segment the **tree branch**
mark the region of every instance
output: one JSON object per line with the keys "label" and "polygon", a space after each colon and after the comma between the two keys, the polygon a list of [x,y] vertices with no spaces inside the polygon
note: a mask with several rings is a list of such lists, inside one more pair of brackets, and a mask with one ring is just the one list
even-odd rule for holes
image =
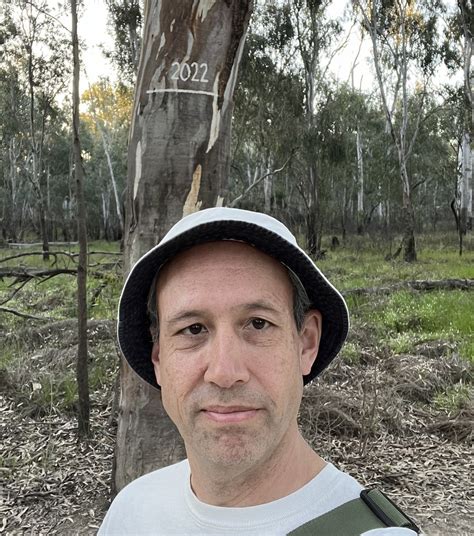
{"label": "tree branch", "polygon": [[2,312],[12,314],[19,317],[32,320],[45,321],[49,321],[53,319],[50,317],[40,317],[23,313],[14,309],[4,307],[0,306],[0,312]]}
{"label": "tree branch", "polygon": [[290,161],[297,149],[298,148],[294,148],[288,157],[284,164],[280,168],[271,171],[265,174],[254,181],[243,193],[238,196],[230,203],[227,207],[234,208],[240,200],[244,197],[254,188],[267,177],[278,173],[284,170],[288,163]]}
{"label": "tree branch", "polygon": [[38,278],[42,278],[54,276],[62,274],[73,275],[77,275],[77,270],[73,269],[54,269],[50,270],[44,269],[33,269],[29,270],[25,268],[15,268],[7,267],[5,268],[0,268],[0,279],[6,277],[11,277],[16,278],[17,281],[20,281]]}
{"label": "tree branch", "polygon": [[[6,257],[0,259],[0,263],[2,263],[15,259],[28,256],[42,256],[46,252],[40,251],[35,251],[33,252],[23,253]],[[54,256],[55,258],[54,265],[57,262],[56,257],[59,255],[63,255],[73,259],[77,255],[66,252],[51,252],[50,250],[49,255]]]}

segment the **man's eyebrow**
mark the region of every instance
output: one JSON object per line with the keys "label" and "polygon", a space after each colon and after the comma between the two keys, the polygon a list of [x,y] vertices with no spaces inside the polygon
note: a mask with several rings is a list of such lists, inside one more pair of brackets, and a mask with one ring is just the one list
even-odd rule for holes
{"label": "man's eyebrow", "polygon": [[[164,318],[163,321],[170,325],[182,322],[188,320],[194,320],[197,318],[202,318],[206,316],[206,312],[204,310],[196,309],[179,311],[168,318]],[[259,310],[265,311],[276,314],[282,314],[281,310],[275,306],[270,302],[262,300],[243,304],[236,305],[235,308],[248,312]]]}
{"label": "man's eyebrow", "polygon": [[202,317],[205,313],[201,310],[196,309],[194,310],[179,311],[171,317],[163,319],[168,324],[175,324],[187,320],[196,319],[196,317]]}
{"label": "man's eyebrow", "polygon": [[281,314],[281,309],[276,307],[270,302],[265,301],[261,300],[263,301],[259,301],[248,303],[243,305],[242,308],[247,311],[258,310],[262,310],[278,314]]}

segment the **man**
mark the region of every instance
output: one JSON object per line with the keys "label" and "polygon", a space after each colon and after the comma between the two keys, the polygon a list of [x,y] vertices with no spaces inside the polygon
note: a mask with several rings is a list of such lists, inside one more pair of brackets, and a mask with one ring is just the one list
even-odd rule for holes
{"label": "man", "polygon": [[319,457],[302,437],[296,421],[304,386],[322,371],[338,353],[347,335],[349,313],[342,297],[299,246],[285,225],[266,215],[237,209],[215,208],[195,213],[178,222],[159,244],[137,262],[126,281],[119,305],[119,342],[124,356],[141,378],[162,391],[163,405],[184,439],[188,460],[143,476],[124,488],[116,497],[98,533],[102,535],[129,534],[273,534],[323,534],[414,535],[410,528],[371,528],[398,525],[415,527],[391,504],[383,522],[372,512],[381,509],[368,497],[369,508],[359,498],[364,489],[356,481]]}

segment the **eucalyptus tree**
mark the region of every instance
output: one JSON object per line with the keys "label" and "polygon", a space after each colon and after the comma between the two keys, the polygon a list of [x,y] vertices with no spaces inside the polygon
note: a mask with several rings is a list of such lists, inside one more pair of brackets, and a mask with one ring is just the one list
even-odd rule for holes
{"label": "eucalyptus tree", "polygon": [[[426,114],[420,123],[417,141],[411,160],[410,167],[413,180],[413,189],[416,205],[420,207],[417,222],[418,227],[422,228],[429,222],[434,231],[439,221],[449,221],[450,211],[450,203],[456,186],[458,166],[456,141],[462,131],[463,122],[458,103],[449,99],[442,99],[430,97],[426,103]],[[410,103],[416,111],[417,103]]]}
{"label": "eucalyptus tree", "polygon": [[83,94],[81,99],[85,109],[81,116],[87,137],[84,146],[90,157],[86,163],[86,168],[90,174],[93,188],[89,195],[95,210],[100,207],[106,238],[121,238],[124,224],[123,206],[124,202],[123,198],[126,176],[126,151],[128,131],[130,127],[132,100],[133,96],[130,88],[122,84],[112,84],[103,78],[91,85]]}
{"label": "eucalyptus tree", "polygon": [[[413,200],[412,178],[409,172],[409,164],[418,133],[418,126],[425,112],[426,97],[430,81],[439,64],[440,50],[438,23],[442,5],[438,0],[352,0],[354,9],[363,29],[370,37],[372,48],[372,57],[388,130],[397,153],[402,194],[402,214],[404,234],[403,239],[404,259],[409,262],[416,261],[415,226],[415,208]],[[416,81],[416,85],[420,86],[417,113],[412,116],[409,111],[409,98]],[[409,135],[410,121],[413,127]]]}
{"label": "eucalyptus tree", "polygon": [[278,63],[281,59],[272,54],[272,35],[283,41],[284,36],[274,30],[270,32],[272,20],[267,24],[255,13],[244,50],[241,66],[241,73],[236,93],[232,144],[231,189],[231,204],[251,209],[258,209],[273,213],[290,223],[290,212],[289,208],[294,187],[294,181],[290,179],[292,172],[292,166],[300,145],[301,128],[304,110],[303,101],[303,86],[298,75],[291,72],[282,70]]}
{"label": "eucalyptus tree", "polygon": [[474,137],[473,118],[473,97],[474,73],[472,69],[472,64],[474,52],[474,44],[473,40],[474,30],[474,9],[471,0],[458,0],[459,16],[462,29],[463,40],[462,45],[463,67],[463,89],[464,113],[462,147],[462,170],[459,191],[459,222],[460,244],[460,253],[462,253],[462,236],[467,233],[468,219],[470,219],[472,225],[472,198],[473,194],[472,179],[473,172],[472,167],[472,156],[473,152],[472,145]]}
{"label": "eucalyptus tree", "polygon": [[449,32],[447,32],[444,50],[446,64],[450,72],[463,72],[463,82],[459,94],[459,100],[461,112],[461,127],[458,138],[458,149],[459,171],[453,205],[459,237],[459,253],[462,254],[463,248],[463,239],[468,229],[472,228],[473,204],[473,141],[474,137],[473,114],[473,84],[474,74],[472,64],[474,52],[473,34],[474,30],[474,11],[471,0],[457,0],[457,9],[450,13],[449,22]]}
{"label": "eucalyptus tree", "polygon": [[[295,29],[295,35],[297,44],[296,51],[299,55],[303,66],[303,75],[305,92],[306,130],[304,147],[307,166],[300,189],[306,208],[307,244],[308,251],[317,257],[320,253],[323,224],[325,217],[321,200],[322,179],[320,171],[320,147],[317,142],[320,133],[318,117],[324,109],[328,92],[328,77],[329,64],[333,55],[331,48],[340,46],[338,39],[342,29],[340,22],[327,16],[327,8],[331,4],[331,0],[295,0],[292,4],[291,19]],[[325,55],[329,60],[325,60]]]}
{"label": "eucalyptus tree", "polygon": [[318,135],[317,144],[320,150],[321,193],[328,211],[327,224],[332,224],[333,229],[341,228],[343,237],[348,229],[362,233],[372,219],[375,210],[381,203],[381,183],[385,174],[380,170],[380,163],[385,161],[384,154],[379,154],[379,141],[384,132],[379,109],[371,103],[370,95],[357,91],[345,84],[332,87],[327,97],[325,105],[318,115]]}
{"label": "eucalyptus tree", "polygon": [[[128,173],[124,246],[126,273],[140,257],[160,240],[171,225],[185,215],[205,207],[223,205],[228,186],[227,181],[230,161],[230,132],[235,84],[252,4],[251,0],[229,0],[224,2],[157,0],[148,0],[145,7],[143,40],[133,108],[128,155]],[[124,364],[121,369],[121,389],[115,465],[115,482],[117,490],[136,477],[154,468],[168,464],[183,454],[178,445],[177,433],[162,407],[159,392],[139,382],[132,371]]]}
{"label": "eucalyptus tree", "polygon": [[20,84],[16,70],[11,66],[3,64],[0,69],[0,172],[1,176],[0,191],[0,225],[1,235],[0,240],[11,240],[16,241],[22,234],[24,220],[23,215],[23,205],[26,200],[28,189],[26,182],[25,168],[27,159],[27,149],[25,135],[28,123],[28,105],[27,96]]}
{"label": "eucalyptus tree", "polygon": [[[283,172],[278,177],[271,173],[265,181],[278,189],[284,180],[281,198],[283,205],[288,205],[293,197],[287,194],[294,191],[299,193],[299,201],[292,206],[291,217],[299,221],[303,218],[308,252],[317,256],[320,250],[324,217],[324,206],[320,202],[324,186],[321,174],[321,134],[318,117],[323,112],[331,86],[328,75],[329,58],[339,45],[337,38],[341,29],[339,22],[327,16],[328,1],[296,0],[292,2],[270,2],[260,4],[256,10],[251,36],[250,60],[245,62],[241,87],[243,107],[239,109],[243,117],[237,117],[237,124],[247,116],[247,130],[238,128],[240,133],[253,129],[259,134],[247,136],[252,150],[246,152],[261,168],[246,175],[257,178],[289,161]],[[248,65],[250,74],[245,74]],[[269,189],[267,188],[267,210]],[[285,214],[279,214],[285,219]]]}
{"label": "eucalyptus tree", "polygon": [[80,102],[79,87],[80,66],[79,51],[79,42],[77,24],[78,20],[76,0],[70,0],[71,16],[71,36],[73,55],[72,129],[72,136],[74,160],[74,174],[76,185],[77,213],[77,222],[79,246],[79,253],[77,269],[77,305],[78,327],[78,341],[76,371],[76,377],[78,389],[78,440],[85,440],[90,434],[90,410],[88,372],[87,310],[87,240],[86,209],[84,195],[84,176],[81,151],[79,106]]}

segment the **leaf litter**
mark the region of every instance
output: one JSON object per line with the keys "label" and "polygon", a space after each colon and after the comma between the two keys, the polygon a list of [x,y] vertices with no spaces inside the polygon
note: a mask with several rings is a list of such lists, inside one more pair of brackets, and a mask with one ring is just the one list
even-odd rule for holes
{"label": "leaf litter", "polygon": [[[416,349],[413,355],[393,355],[385,349],[368,346],[360,348],[359,359],[355,361],[339,359],[315,382],[306,388],[300,415],[300,426],[305,436],[321,455],[352,475],[366,486],[375,486],[384,491],[421,525],[428,536],[449,534],[466,535],[473,534],[472,503],[473,494],[472,473],[473,405],[471,396],[466,397],[461,406],[449,409],[439,409],[434,402],[438,393],[462,382],[472,395],[472,366],[458,357],[451,346],[436,342]],[[41,375],[69,373],[74,362],[75,328],[74,323],[46,326],[31,335],[31,348],[24,346],[21,367],[9,366],[0,370],[0,477],[2,488],[0,534],[48,535],[96,534],[110,502],[111,476],[116,427],[113,407],[115,378],[118,366],[113,330],[110,324],[97,321],[90,326],[89,345],[94,359],[107,361],[106,374],[91,392],[91,419],[92,437],[86,445],[77,443],[74,406],[65,407],[55,394],[49,401],[36,396],[45,386],[38,379]]]}

